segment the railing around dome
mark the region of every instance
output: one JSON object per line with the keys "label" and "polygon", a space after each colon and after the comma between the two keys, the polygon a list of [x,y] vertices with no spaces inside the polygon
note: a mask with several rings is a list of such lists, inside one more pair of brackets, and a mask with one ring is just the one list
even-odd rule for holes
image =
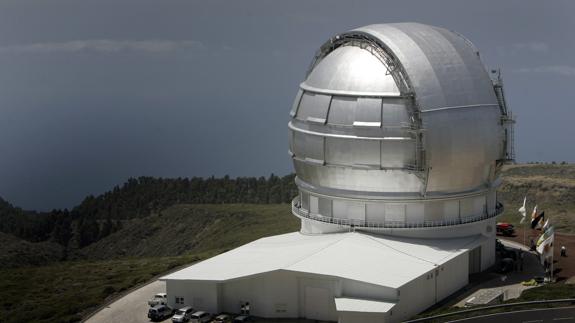
{"label": "railing around dome", "polygon": [[308,211],[301,208],[300,197],[295,197],[292,201],[292,213],[297,216],[326,223],[347,226],[357,228],[428,228],[449,226],[458,225],[480,221],[498,216],[504,211],[504,206],[500,203],[497,204],[495,212],[493,214],[485,213],[479,216],[471,216],[449,220],[433,221],[408,222],[400,221],[388,221],[376,222],[352,219],[346,219],[324,216],[313,214]]}

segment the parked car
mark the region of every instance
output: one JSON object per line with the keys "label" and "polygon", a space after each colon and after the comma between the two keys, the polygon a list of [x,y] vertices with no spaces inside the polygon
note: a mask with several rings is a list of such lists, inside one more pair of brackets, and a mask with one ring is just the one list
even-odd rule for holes
{"label": "parked car", "polygon": [[176,310],[176,311],[172,318],[172,322],[177,322],[179,323],[184,322],[188,322],[194,312],[193,308],[189,306],[187,306]]}
{"label": "parked car", "polygon": [[500,222],[496,224],[496,233],[501,235],[508,236],[513,236],[515,233],[514,227],[512,224],[503,222]]}
{"label": "parked car", "polygon": [[159,294],[155,294],[148,302],[148,305],[152,306],[152,307],[156,305],[167,305],[167,294],[165,293],[157,293]]}
{"label": "parked car", "polygon": [[236,317],[235,318],[233,322],[234,323],[238,323],[251,322],[252,320],[250,316],[248,315],[240,315]]}
{"label": "parked car", "polygon": [[221,314],[214,318],[215,319],[211,322],[214,323],[231,323],[232,321],[232,316],[227,314]]}
{"label": "parked car", "polygon": [[168,307],[165,305],[155,305],[148,310],[148,318],[149,318],[153,321],[158,321],[163,320],[173,314],[173,310]]}
{"label": "parked car", "polygon": [[195,323],[202,323],[209,322],[211,321],[213,317],[210,313],[202,311],[197,311],[191,315],[190,322]]}

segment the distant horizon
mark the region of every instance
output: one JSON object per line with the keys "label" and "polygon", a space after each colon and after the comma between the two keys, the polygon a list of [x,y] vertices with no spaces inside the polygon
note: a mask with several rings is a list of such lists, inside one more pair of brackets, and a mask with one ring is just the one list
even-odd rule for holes
{"label": "distant horizon", "polygon": [[259,0],[194,2],[139,0],[111,1],[35,0],[13,1],[0,1],[0,143],[0,196],[24,209],[47,210],[75,205],[87,195],[105,191],[123,180],[145,174],[154,177],[256,176],[269,173],[286,174],[293,172],[288,152],[288,132],[289,110],[316,50],[333,35],[368,24],[413,21],[442,27],[458,32],[475,44],[488,70],[501,68],[508,105],[516,118],[515,149],[519,163],[534,160],[575,162],[575,150],[568,149],[575,134],[572,85],[575,78],[575,45],[569,32],[575,29],[575,2],[495,1],[464,3],[454,0],[437,3],[414,1],[296,1],[272,3]]}
{"label": "distant horizon", "polygon": [[[235,180],[241,178],[255,178],[257,179],[262,177],[268,179],[273,175],[281,178],[287,176],[294,175],[295,171],[287,174],[277,174],[273,172],[266,176],[262,175],[256,176],[233,176],[227,175],[219,176],[194,176],[188,177],[184,176],[172,177],[162,177],[142,175],[134,177],[130,177],[120,182],[105,190],[98,192],[87,193],[81,200],[70,206],[66,206],[57,208],[43,209],[30,209],[22,207],[5,198],[0,193],[0,199],[11,204],[13,206],[21,209],[25,211],[44,213],[53,211],[54,210],[62,210],[66,209],[70,210],[82,203],[84,199],[90,196],[96,197],[104,194],[113,191],[115,187],[120,187],[131,179],[146,178],[165,179],[169,180],[182,179],[191,179],[195,178],[206,179],[212,178],[217,179],[223,179],[228,176],[230,180]],[[513,165],[548,165],[563,166],[572,165],[574,164],[564,161],[557,162],[557,161],[546,162],[542,161],[533,161],[529,162],[510,164]]]}

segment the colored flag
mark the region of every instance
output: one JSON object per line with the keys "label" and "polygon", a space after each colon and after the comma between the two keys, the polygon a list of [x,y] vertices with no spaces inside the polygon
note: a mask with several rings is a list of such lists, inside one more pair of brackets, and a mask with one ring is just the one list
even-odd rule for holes
{"label": "colored flag", "polygon": [[546,259],[552,256],[553,251],[554,237],[554,232],[553,232],[539,244],[536,249],[540,256],[540,260],[541,264],[544,264]]}
{"label": "colored flag", "polygon": [[543,211],[531,221],[531,228],[534,229],[540,224],[542,224],[544,221],[544,211]]}
{"label": "colored flag", "polygon": [[532,212],[531,219],[532,220],[534,220],[536,218],[537,214],[537,206],[536,204]]}
{"label": "colored flag", "polygon": [[549,228],[542,234],[541,235],[537,241],[536,246],[538,247],[548,238],[552,235],[554,234],[554,228],[553,226],[549,226]]}
{"label": "colored flag", "polygon": [[542,230],[543,232],[547,230],[549,226],[549,219],[547,219],[544,224],[542,228]]}
{"label": "colored flag", "polygon": [[525,208],[526,201],[526,197],[524,197],[523,205],[518,209],[519,213],[522,215],[522,219],[521,219],[520,223],[523,223],[525,221],[526,213],[526,206]]}

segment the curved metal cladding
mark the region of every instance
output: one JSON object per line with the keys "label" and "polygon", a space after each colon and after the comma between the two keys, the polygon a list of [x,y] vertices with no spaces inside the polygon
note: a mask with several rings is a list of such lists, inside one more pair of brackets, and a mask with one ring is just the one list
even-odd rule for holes
{"label": "curved metal cladding", "polygon": [[504,129],[501,122],[502,115],[491,79],[485,69],[474,46],[462,36],[441,28],[415,23],[369,25],[338,35],[324,44],[316,54],[305,80],[301,84],[290,114],[290,150],[297,176],[296,180],[301,193],[297,203],[305,211],[315,216],[346,219],[360,223],[403,223],[413,226],[418,223],[440,222],[497,213],[495,191],[498,175],[498,161],[504,158]]}

